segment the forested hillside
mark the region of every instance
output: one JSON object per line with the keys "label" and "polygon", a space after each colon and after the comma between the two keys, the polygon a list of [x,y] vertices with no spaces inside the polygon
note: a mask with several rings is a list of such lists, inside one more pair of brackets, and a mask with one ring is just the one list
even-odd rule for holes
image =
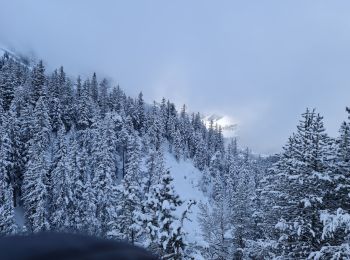
{"label": "forested hillside", "polygon": [[[145,247],[165,259],[307,259],[350,259],[349,237],[350,223],[350,130],[348,121],[341,124],[338,138],[332,138],[325,133],[322,116],[314,110],[308,110],[303,114],[295,132],[288,140],[281,154],[265,157],[253,155],[248,148],[239,148],[236,139],[225,140],[221,127],[212,123],[207,128],[199,113],[188,113],[185,104],[179,111],[172,102],[166,99],[146,105],[141,92],[136,98],[129,97],[119,86],[112,86],[108,80],[98,78],[95,73],[88,78],[69,78],[62,67],[51,73],[46,73],[43,61],[29,65],[5,53],[0,61],[0,235],[25,234],[49,230],[63,232],[85,233],[104,238],[122,240]],[[179,171],[195,166],[199,174],[188,177]],[[180,193],[191,194],[191,186],[199,191],[193,192],[194,198],[182,198]],[[191,224],[200,227],[199,236],[193,234]],[[176,163],[168,164],[172,157]]]}

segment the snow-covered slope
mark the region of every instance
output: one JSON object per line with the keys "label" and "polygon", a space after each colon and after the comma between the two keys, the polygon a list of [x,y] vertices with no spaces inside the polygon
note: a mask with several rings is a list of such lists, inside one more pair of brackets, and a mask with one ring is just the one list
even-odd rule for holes
{"label": "snow-covered slope", "polygon": [[35,58],[32,56],[30,59],[27,55],[25,56],[20,54],[20,53],[12,51],[7,48],[3,47],[0,44],[0,57],[1,57],[6,53],[13,59],[25,66],[31,67],[35,62]]}
{"label": "snow-covered slope", "polygon": [[[172,154],[166,153],[165,155],[166,165],[169,169],[171,174],[174,179],[174,183],[175,189],[179,195],[181,199],[185,201],[185,203],[178,210],[180,216],[190,200],[195,200],[196,204],[192,206],[188,218],[184,222],[184,226],[185,230],[188,234],[187,238],[188,242],[197,244],[203,241],[201,234],[200,226],[198,221],[199,205],[200,202],[206,203],[208,202],[207,198],[200,188],[200,183],[202,176],[202,172],[195,168],[191,160],[181,160],[178,162]],[[196,259],[201,259],[199,255]]]}

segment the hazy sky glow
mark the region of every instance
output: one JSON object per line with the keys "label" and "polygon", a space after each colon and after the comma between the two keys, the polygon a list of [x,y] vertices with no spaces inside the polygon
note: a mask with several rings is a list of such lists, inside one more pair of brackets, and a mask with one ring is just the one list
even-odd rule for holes
{"label": "hazy sky glow", "polygon": [[239,123],[239,134],[242,144],[248,145],[255,151],[265,153],[277,152],[294,129],[299,117],[306,107],[316,107],[325,117],[326,126],[330,134],[335,135],[342,120],[346,119],[345,106],[350,105],[350,1],[291,0],[281,1],[193,1],[128,1],[46,0],[38,1],[0,0],[1,11],[0,20],[0,44],[26,53],[31,52],[44,59],[51,69],[63,64],[70,75],[88,75],[95,70],[101,76],[109,76],[131,95],[135,95],[140,91],[144,92],[146,101],[160,100],[163,95],[178,104],[187,103],[192,111],[221,114],[230,116]]}

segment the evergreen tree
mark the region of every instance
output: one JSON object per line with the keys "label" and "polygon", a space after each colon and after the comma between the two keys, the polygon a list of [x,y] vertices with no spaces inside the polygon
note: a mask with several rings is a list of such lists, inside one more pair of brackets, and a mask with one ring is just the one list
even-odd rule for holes
{"label": "evergreen tree", "polygon": [[72,216],[70,213],[70,209],[72,206],[73,201],[72,200],[73,193],[72,186],[71,174],[72,166],[70,163],[67,142],[65,139],[65,134],[62,128],[59,130],[57,142],[54,153],[55,157],[53,161],[54,165],[51,175],[52,181],[51,180],[52,190],[52,206],[51,204],[52,212],[51,219],[52,229],[63,231],[69,231],[72,227]]}
{"label": "evergreen tree", "polygon": [[58,129],[60,128],[62,123],[61,120],[61,116],[62,112],[61,103],[60,97],[62,96],[61,85],[60,87],[60,82],[63,79],[59,80],[59,78],[60,78],[57,72],[57,70],[55,70],[52,74],[50,78],[49,78],[47,98],[50,105],[48,108],[49,108],[50,123],[52,127],[52,130],[57,133]]}
{"label": "evergreen tree", "polygon": [[139,131],[144,127],[145,121],[145,110],[143,96],[142,92],[140,92],[137,99],[136,103],[135,112],[135,129]]}
{"label": "evergreen tree", "polygon": [[272,214],[271,219],[275,220],[275,216],[279,216],[279,221],[275,223],[275,227],[279,231],[276,238],[279,242],[280,248],[279,254],[285,255],[289,257],[307,257],[312,251],[316,251],[321,247],[320,238],[322,226],[319,218],[320,210],[324,208],[323,199],[326,191],[325,180],[328,179],[326,170],[329,146],[329,139],[325,133],[322,121],[322,117],[312,111],[307,110],[302,116],[300,123],[297,128],[298,130],[289,140],[279,160],[273,170],[273,177],[269,179],[272,182],[273,196],[267,201],[273,205],[275,210],[268,211]]}
{"label": "evergreen tree", "polygon": [[106,116],[100,127],[98,135],[96,136],[97,140],[95,142],[93,154],[94,162],[94,175],[92,183],[95,190],[97,203],[97,218],[101,224],[101,228],[100,232],[104,235],[108,233],[107,226],[113,216],[108,215],[112,212],[112,208],[116,202],[112,200],[113,196],[112,196],[115,192],[116,169],[115,156],[115,134],[113,131],[112,122],[110,116]]}
{"label": "evergreen tree", "polygon": [[68,164],[70,168],[69,170],[71,181],[71,192],[72,190],[71,196],[72,202],[68,211],[71,217],[71,232],[83,232],[83,221],[82,219],[84,215],[85,208],[82,207],[83,202],[84,182],[84,175],[85,171],[79,167],[80,156],[78,144],[76,137],[75,131],[73,129],[70,139],[68,147],[71,149],[68,152]]}
{"label": "evergreen tree", "polygon": [[91,126],[92,122],[92,119],[94,115],[92,106],[92,102],[89,93],[89,87],[90,83],[86,80],[83,85],[82,92],[77,104],[78,108],[77,113],[78,111],[77,118],[77,129],[79,130],[83,130]]}
{"label": "evergreen tree", "polygon": [[157,208],[157,216],[158,236],[157,243],[159,247],[160,254],[165,258],[182,259],[184,255],[185,246],[186,246],[184,234],[181,224],[178,218],[175,213],[177,207],[181,205],[183,202],[176,193],[172,182],[173,180],[169,172],[162,175],[159,184],[154,186],[153,189],[154,197],[153,195],[154,203],[153,208]]}
{"label": "evergreen tree", "polygon": [[14,218],[14,209],[13,192],[12,185],[10,180],[13,167],[12,157],[12,153],[10,141],[7,130],[8,128],[8,118],[5,116],[3,116],[1,128],[1,132],[0,161],[0,217],[0,235],[10,235],[16,233],[16,228]]}
{"label": "evergreen tree", "polygon": [[183,154],[183,142],[181,134],[179,130],[175,130],[174,137],[174,153],[175,157],[178,161],[182,158]]}
{"label": "evergreen tree", "polygon": [[17,85],[17,81],[15,71],[16,69],[14,61],[11,59],[1,68],[0,79],[0,86],[1,96],[3,108],[5,111],[9,110],[12,101],[14,97],[15,88]]}
{"label": "evergreen tree", "polygon": [[196,167],[201,170],[204,170],[207,165],[208,165],[207,158],[208,157],[207,154],[206,144],[202,137],[201,133],[196,132],[194,138],[195,152],[194,157],[193,159]]}
{"label": "evergreen tree", "polygon": [[96,74],[95,72],[92,77],[91,84],[91,95],[92,101],[96,103],[97,105],[98,99],[98,84]]}
{"label": "evergreen tree", "polygon": [[20,201],[21,191],[21,187],[23,179],[23,174],[25,162],[24,157],[22,153],[24,144],[21,139],[20,128],[21,128],[20,121],[16,112],[16,105],[12,104],[8,112],[8,122],[7,126],[4,125],[5,132],[2,138],[8,138],[7,143],[10,149],[7,151],[11,152],[7,155],[11,162],[10,179],[14,194],[14,205],[17,206]]}
{"label": "evergreen tree", "polygon": [[33,68],[32,73],[32,83],[31,81],[32,87],[32,101],[34,105],[38,100],[40,97],[44,96],[45,91],[44,89],[45,81],[46,83],[45,68],[41,59],[37,65]]}
{"label": "evergreen tree", "polygon": [[98,101],[100,108],[102,117],[104,117],[108,111],[108,101],[109,103],[108,96],[108,83],[107,79],[103,79],[101,83],[100,84],[100,88],[99,103]]}
{"label": "evergreen tree", "polygon": [[234,241],[233,241],[235,252],[235,259],[243,259],[243,253],[246,247],[247,241],[255,239],[254,235],[255,223],[253,217],[254,209],[256,208],[254,204],[255,194],[255,186],[253,172],[251,168],[250,169],[250,164],[246,162],[240,165],[237,172],[233,173],[235,174],[234,182],[235,180],[235,186],[232,195],[233,198],[231,203],[232,207],[232,215],[231,219],[233,227],[233,233]]}
{"label": "evergreen tree", "polygon": [[30,141],[29,154],[29,160],[27,166],[26,172],[24,173],[23,188],[25,210],[25,214],[29,229],[34,232],[48,230],[49,227],[47,207],[47,188],[49,168],[48,148],[50,144],[51,127],[49,122],[49,118],[43,98],[40,98],[37,103],[33,116],[33,137]]}
{"label": "evergreen tree", "polygon": [[151,114],[149,115],[148,124],[148,128],[147,132],[150,142],[150,143],[154,148],[158,150],[158,148],[159,150],[162,143],[164,134],[164,129],[161,123],[158,110],[155,103],[153,105]]}
{"label": "evergreen tree", "polygon": [[124,239],[128,241],[133,244],[137,241],[139,232],[140,232],[139,215],[141,211],[141,187],[138,181],[140,174],[140,150],[138,138],[135,133],[129,141],[127,152],[127,160],[125,174],[124,178],[122,181],[121,192],[119,200],[118,210],[119,214],[118,217],[118,230],[119,234],[116,235],[121,239]]}
{"label": "evergreen tree", "polygon": [[78,76],[76,84],[76,94],[77,98],[80,98],[82,91],[81,77],[79,76]]}
{"label": "evergreen tree", "polygon": [[232,258],[232,242],[229,235],[231,227],[230,224],[230,215],[227,198],[223,193],[223,196],[211,202],[212,207],[210,207],[206,204],[200,204],[199,207],[200,211],[198,217],[202,232],[203,237],[208,246],[202,250],[202,255],[209,259],[223,259],[221,260]]}
{"label": "evergreen tree", "polygon": [[83,232],[85,232],[90,235],[95,235],[100,234],[100,231],[101,223],[97,217],[97,200],[94,189],[91,184],[90,176],[88,175],[84,184],[84,190],[82,196],[82,206],[83,212],[81,220],[82,220]]}
{"label": "evergreen tree", "polygon": [[6,235],[12,235],[16,233],[18,229],[15,223],[14,213],[13,192],[11,185],[8,183],[5,177],[1,171],[2,176],[0,176],[0,185],[1,189],[0,196],[0,234],[1,236]]}
{"label": "evergreen tree", "polygon": [[160,179],[163,174],[165,174],[164,161],[162,150],[155,150],[154,148],[150,150],[149,156],[146,163],[147,168],[146,175],[142,184],[142,190],[145,194],[144,198],[142,202],[141,212],[139,216],[139,221],[141,226],[144,231],[146,238],[145,246],[151,250],[157,253],[159,249],[158,242],[158,231],[159,227],[158,220],[158,207],[157,202],[155,198],[155,191],[158,184],[159,186]]}

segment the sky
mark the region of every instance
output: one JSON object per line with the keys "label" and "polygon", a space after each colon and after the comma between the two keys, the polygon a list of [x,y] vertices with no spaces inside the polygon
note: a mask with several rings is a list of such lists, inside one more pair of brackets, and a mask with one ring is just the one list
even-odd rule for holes
{"label": "sky", "polygon": [[0,0],[1,11],[0,20],[0,45],[18,52],[42,58],[50,71],[62,64],[69,75],[90,76],[95,70],[99,78],[107,77],[120,86],[130,95],[135,96],[142,90],[147,103],[166,97],[179,106],[186,102],[189,111],[198,111],[206,115],[213,113],[226,116],[238,124],[237,135],[242,146],[249,146],[254,152],[267,154],[279,152],[289,136],[295,129],[301,114],[308,107],[315,108],[324,116],[326,129],[330,135],[336,136],[341,122],[348,118],[344,108],[350,104],[350,1],[294,0],[255,0],[228,1],[184,0],[173,1],[151,0],[130,0],[126,1],[108,0],[31,0]]}

